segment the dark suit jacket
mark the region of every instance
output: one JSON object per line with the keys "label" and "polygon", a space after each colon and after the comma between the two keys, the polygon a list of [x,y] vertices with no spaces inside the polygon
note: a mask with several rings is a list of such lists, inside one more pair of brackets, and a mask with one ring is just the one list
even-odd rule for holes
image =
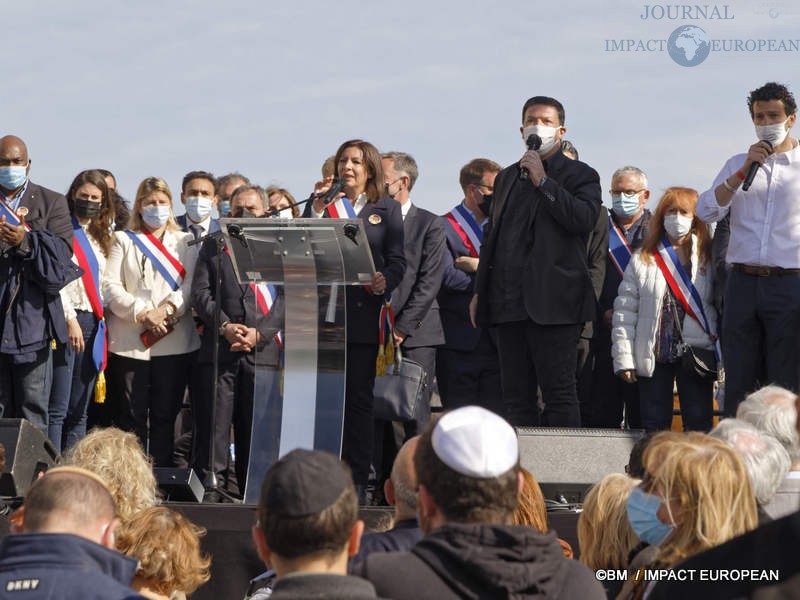
{"label": "dark suit jacket", "polygon": [[[376,271],[382,272],[386,280],[386,294],[390,294],[399,284],[404,275],[406,264],[404,253],[404,241],[403,222],[399,203],[386,197],[382,197],[374,203],[368,202],[358,215],[367,236]],[[378,316],[385,297],[367,293],[363,286],[347,286],[347,343],[378,344]],[[310,202],[306,206],[303,217],[312,216]],[[329,218],[327,208],[324,217]],[[369,220],[374,215],[373,222]]]}
{"label": "dark suit jacket", "polygon": [[[249,327],[256,327],[265,340],[258,348],[258,364],[274,366],[278,364],[280,351],[274,337],[281,327],[284,317],[284,298],[281,286],[276,286],[277,296],[269,313],[265,319],[256,309],[255,296],[249,285],[241,285],[236,277],[231,259],[228,253],[223,251],[220,260],[222,276],[220,291],[221,298],[220,311],[220,324],[226,321],[245,324]],[[193,278],[191,292],[191,304],[204,325],[198,360],[204,363],[211,362],[213,357],[213,344],[219,339],[219,362],[234,362],[244,355],[240,352],[231,352],[229,343],[214,330],[215,286],[217,279],[217,269],[216,264],[217,246],[215,240],[206,240],[201,247]],[[248,360],[255,363],[256,355],[255,350],[247,354]]]}
{"label": "dark suit jacket", "polygon": [[395,314],[396,330],[406,335],[403,346],[408,348],[436,346],[442,344],[445,340],[439,313],[439,307],[436,297],[440,287],[445,266],[445,256],[446,246],[444,228],[440,218],[428,211],[412,205],[404,220],[404,240],[406,268],[403,278],[392,294],[391,304]]}
{"label": "dark suit jacket", "polygon": [[58,290],[81,273],[72,264],[72,227],[67,202],[63,195],[29,181],[18,208],[28,209],[23,219],[31,229],[18,247],[12,249],[0,243],[0,307],[3,320],[0,352],[17,355],[28,355],[39,350],[53,337],[66,343],[66,323]]}
{"label": "dark suit jacket", "polygon": [[513,190],[521,186],[526,199],[533,204],[529,226],[530,234],[526,246],[518,250],[524,253],[525,263],[521,284],[526,312],[531,320],[540,325],[579,324],[591,320],[595,313],[595,298],[587,265],[587,246],[589,233],[596,227],[601,201],[601,190],[597,172],[581,161],[571,160],[558,152],[544,161],[547,180],[537,189],[529,179],[520,180],[520,168],[518,162],[498,173],[494,187],[494,197],[488,239],[484,239],[475,292],[479,294],[478,321],[481,326],[489,325],[488,288],[492,267],[505,258],[494,254],[508,198]]}
{"label": "dark suit jacket", "polygon": [[589,238],[588,249],[588,267],[596,302],[596,311],[595,318],[585,324],[581,337],[585,339],[592,339],[594,332],[594,322],[603,316],[599,313],[599,300],[602,293],[604,284],[609,243],[608,210],[601,205],[596,225]]}
{"label": "dark suit jacket", "polygon": [[[176,220],[178,224],[184,231],[188,232],[192,231],[189,228],[192,223],[188,218],[186,214],[176,216]],[[210,222],[209,229],[209,234],[220,230],[219,221],[212,218]]]}
{"label": "dark suit jacket", "polygon": [[455,268],[454,263],[455,259],[461,256],[470,256],[469,250],[460,237],[442,216],[447,244],[447,250],[442,282],[438,297],[441,319],[445,335],[445,347],[451,349],[465,351],[473,350],[477,345],[481,334],[481,329],[472,327],[469,315],[469,305],[473,295],[476,274],[465,272]]}

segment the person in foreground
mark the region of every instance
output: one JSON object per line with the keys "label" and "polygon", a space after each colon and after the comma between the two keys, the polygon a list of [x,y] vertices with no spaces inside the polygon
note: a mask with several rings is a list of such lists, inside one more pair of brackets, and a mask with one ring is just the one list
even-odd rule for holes
{"label": "person in foreground", "polygon": [[75,467],[57,467],[49,471],[33,484],[25,500],[22,532],[4,538],[0,546],[0,599],[52,600],[63,599],[102,600],[143,598],[128,587],[137,567],[137,561],[114,551],[117,522],[113,498],[100,477],[91,472]]}
{"label": "person in foreground", "polygon": [[366,581],[346,574],[348,558],[357,553],[365,524],[358,517],[358,501],[349,468],[334,455],[323,451],[296,449],[272,465],[265,475],[257,511],[257,522],[251,533],[261,559],[273,568],[278,577],[270,597],[275,600],[299,598],[358,599],[376,598],[374,587]]}
{"label": "person in foreground", "polygon": [[[718,576],[703,582],[698,575],[690,581],[658,583],[649,598],[654,599],[671,599],[677,597],[701,597],[705,600],[728,598],[797,598],[800,587],[800,562],[797,558],[796,548],[800,545],[800,510],[785,517],[768,523],[756,529],[709,550],[698,554],[679,564],[674,568],[686,570],[695,569],[698,574],[702,569],[709,574],[734,573],[747,573],[749,577],[736,580],[730,577],[723,581]],[[796,400],[796,407],[800,412],[800,396]],[[800,418],[796,427],[800,435]]]}
{"label": "person in foreground", "polygon": [[368,556],[358,573],[374,584],[379,594],[397,600],[427,598],[442,600],[454,598],[553,598],[590,600],[605,598],[603,590],[589,569],[577,562],[565,558],[554,532],[544,535],[529,527],[511,525],[522,485],[517,438],[513,428],[502,418],[483,408],[468,406],[445,414],[421,436],[415,456],[419,486],[418,499],[418,517],[425,536],[409,553],[381,553]]}

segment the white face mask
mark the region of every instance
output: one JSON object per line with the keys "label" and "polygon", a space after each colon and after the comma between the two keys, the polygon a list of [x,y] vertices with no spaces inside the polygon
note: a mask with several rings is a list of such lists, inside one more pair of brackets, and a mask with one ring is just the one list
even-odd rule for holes
{"label": "white face mask", "polygon": [[142,208],[142,212],[141,213],[143,221],[149,226],[154,229],[162,226],[166,224],[171,214],[170,211],[170,206],[160,205],[151,205]]}
{"label": "white face mask", "polygon": [[279,211],[278,218],[288,219],[292,219],[293,217],[292,208],[290,207],[286,207],[288,208],[284,208]]}
{"label": "white face mask", "polygon": [[212,202],[210,198],[193,196],[194,197],[187,197],[185,206],[187,214],[193,222],[198,223],[203,221],[210,216],[212,207]]}
{"label": "white face mask", "polygon": [[675,214],[664,216],[664,228],[668,235],[673,239],[679,239],[690,233],[693,221],[693,217]]}
{"label": "white face mask", "polygon": [[542,125],[536,125],[532,126],[524,127],[522,132],[523,140],[527,149],[527,139],[532,134],[536,134],[541,138],[542,142],[538,152],[540,155],[545,154],[551,150],[558,140],[557,141],[556,135],[560,127],[553,127]]}
{"label": "white face mask", "polygon": [[760,140],[770,142],[774,148],[780,145],[785,139],[788,134],[788,130],[784,127],[788,121],[788,117],[784,122],[769,125],[755,126],[756,137]]}

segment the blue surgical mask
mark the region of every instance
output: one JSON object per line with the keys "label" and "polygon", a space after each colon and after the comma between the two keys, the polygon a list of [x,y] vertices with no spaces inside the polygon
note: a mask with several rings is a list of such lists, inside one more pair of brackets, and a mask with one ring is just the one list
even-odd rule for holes
{"label": "blue surgical mask", "polygon": [[674,525],[664,523],[656,516],[663,501],[659,496],[644,492],[640,487],[635,487],[631,493],[626,505],[629,522],[640,540],[654,546],[658,546],[663,543],[674,529]]}
{"label": "blue surgical mask", "polygon": [[221,201],[218,208],[219,214],[221,218],[227,217],[231,209],[231,205],[230,201]]}
{"label": "blue surgical mask", "polygon": [[147,225],[152,228],[158,228],[166,224],[170,216],[170,207],[165,205],[152,205],[142,208],[142,218]]}
{"label": "blue surgical mask", "polygon": [[187,214],[192,221],[199,224],[211,215],[212,202],[210,198],[196,196],[186,198],[185,206]]}
{"label": "blue surgical mask", "polygon": [[20,187],[25,183],[27,176],[27,166],[5,166],[0,168],[0,187],[1,187],[7,190],[15,190]]}
{"label": "blue surgical mask", "polygon": [[635,215],[640,209],[639,198],[641,192],[629,195],[624,193],[615,194],[611,194],[613,211],[619,216],[624,217],[630,217]]}

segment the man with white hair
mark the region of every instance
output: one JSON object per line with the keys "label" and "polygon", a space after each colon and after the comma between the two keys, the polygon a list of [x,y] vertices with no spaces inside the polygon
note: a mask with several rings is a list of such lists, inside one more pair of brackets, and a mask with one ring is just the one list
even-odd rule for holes
{"label": "man with white hair", "polygon": [[788,453],[791,463],[790,469],[771,501],[763,508],[771,518],[779,518],[794,512],[800,503],[800,437],[795,427],[797,415],[795,404],[797,396],[792,392],[777,385],[768,385],[750,394],[737,408],[737,418],[749,422],[762,431],[777,439]]}
{"label": "man with white hair", "polygon": [[771,520],[767,515],[764,509],[774,497],[777,490],[789,471],[790,461],[788,453],[775,438],[759,430],[751,424],[740,419],[728,418],[721,421],[715,428],[710,431],[709,435],[723,441],[735,450],[742,459],[748,474],[756,499],[760,523]]}
{"label": "man with white hair", "polygon": [[421,436],[414,459],[418,480],[418,519],[425,536],[409,553],[383,553],[369,555],[358,573],[373,583],[379,596],[400,600],[426,598],[441,600],[476,598],[540,597],[588,600],[606,598],[603,590],[591,571],[576,561],[565,559],[554,532],[543,535],[531,528],[511,525],[522,484],[517,437],[513,428],[499,416],[483,408],[470,405],[445,414]]}

